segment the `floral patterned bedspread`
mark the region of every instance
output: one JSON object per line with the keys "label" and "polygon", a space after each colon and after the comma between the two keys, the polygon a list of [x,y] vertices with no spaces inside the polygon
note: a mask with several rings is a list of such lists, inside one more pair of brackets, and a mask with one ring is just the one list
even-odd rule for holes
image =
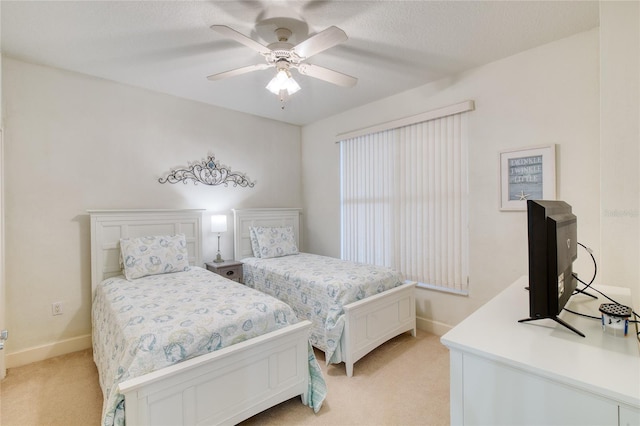
{"label": "floral patterned bedspread", "polygon": [[[198,267],[192,267],[189,271],[149,276],[129,281],[122,276],[104,280],[95,291],[92,310],[93,343],[94,359],[99,372],[99,378],[104,397],[103,425],[124,424],[124,396],[118,392],[118,383],[209,352],[223,348],[298,322],[298,318],[288,305],[267,295]],[[310,345],[310,380],[308,405],[318,412],[326,395],[326,386],[319,366]]]}
{"label": "floral patterned bedspread", "polygon": [[403,284],[404,280],[401,274],[393,269],[300,252],[295,255],[263,259],[254,257],[243,259],[243,278],[245,285],[272,295],[283,301],[293,308],[299,318],[309,319],[313,324],[310,341],[315,346],[324,351],[326,356],[326,364],[344,362],[340,341],[344,328],[344,305],[357,301]]}

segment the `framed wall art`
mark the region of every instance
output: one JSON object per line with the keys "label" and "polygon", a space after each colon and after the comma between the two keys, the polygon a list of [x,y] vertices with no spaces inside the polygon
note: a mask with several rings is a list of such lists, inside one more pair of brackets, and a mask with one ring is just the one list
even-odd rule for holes
{"label": "framed wall art", "polygon": [[556,196],[555,144],[543,146],[504,151],[500,151],[500,171],[501,199],[500,210],[507,211],[526,211],[526,201],[530,199],[539,200],[554,200]]}

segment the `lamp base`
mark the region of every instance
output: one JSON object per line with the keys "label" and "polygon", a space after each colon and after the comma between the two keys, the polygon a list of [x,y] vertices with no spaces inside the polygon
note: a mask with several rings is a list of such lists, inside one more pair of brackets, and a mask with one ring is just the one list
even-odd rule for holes
{"label": "lamp base", "polygon": [[218,252],[216,258],[212,261],[215,263],[220,263],[224,262],[224,259],[222,259],[221,254],[222,253]]}

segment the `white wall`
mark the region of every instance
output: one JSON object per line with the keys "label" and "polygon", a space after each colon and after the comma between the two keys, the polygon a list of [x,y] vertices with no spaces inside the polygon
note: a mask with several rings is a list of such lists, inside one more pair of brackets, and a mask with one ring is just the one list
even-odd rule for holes
{"label": "white wall", "polygon": [[[211,213],[230,213],[231,208],[266,207],[300,207],[302,202],[300,160],[300,127],[285,124],[69,72],[31,64],[4,57],[2,63],[5,134],[5,161],[7,276],[7,325],[11,331],[11,339],[7,343],[7,367],[64,351],[56,343],[72,348],[86,346],[91,332],[90,305],[89,209],[144,208],[205,208]],[[210,154],[233,171],[243,172],[256,183],[254,188],[159,183],[157,179],[172,169],[205,159]],[[205,237],[204,260],[214,258],[217,242],[206,219],[203,225]],[[232,232],[223,235],[221,243],[224,257],[232,258]],[[63,301],[64,315],[52,317],[51,303]]]}
{"label": "white wall", "polygon": [[601,53],[601,145],[600,149],[601,163],[601,188],[602,198],[600,207],[602,224],[602,281],[610,284],[634,288],[633,294],[636,311],[640,310],[640,31],[640,2],[623,2],[607,1],[600,4],[601,33],[600,37]]}
{"label": "white wall", "polygon": [[[557,197],[572,205],[579,221],[579,240],[596,249],[596,256],[600,257],[599,105],[599,31],[592,30],[498,61],[463,74],[390,97],[310,125],[303,128],[302,162],[306,241],[309,251],[339,257],[339,148],[333,138],[338,134],[471,99],[475,101],[476,110],[469,114],[470,154],[470,293],[468,298],[419,288],[417,295],[419,326],[439,333],[456,324],[522,275],[527,275],[526,212],[500,212],[499,207],[499,154],[501,150],[557,143]],[[577,267],[579,274],[590,275],[593,271],[588,254],[582,251]]]}

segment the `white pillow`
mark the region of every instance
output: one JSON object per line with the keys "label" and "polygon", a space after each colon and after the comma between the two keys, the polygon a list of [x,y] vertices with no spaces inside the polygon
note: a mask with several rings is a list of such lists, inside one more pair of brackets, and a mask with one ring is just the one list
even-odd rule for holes
{"label": "white pillow", "polygon": [[120,239],[120,246],[123,263],[125,277],[130,280],[150,275],[162,274],[167,273],[185,271],[190,269],[188,261],[188,254],[185,235],[181,234],[170,236],[153,236],[134,238],[126,238]]}
{"label": "white pillow", "polygon": [[253,227],[253,231],[258,245],[260,258],[270,258],[298,254],[299,252],[294,237],[293,228],[289,226],[290,227]]}

